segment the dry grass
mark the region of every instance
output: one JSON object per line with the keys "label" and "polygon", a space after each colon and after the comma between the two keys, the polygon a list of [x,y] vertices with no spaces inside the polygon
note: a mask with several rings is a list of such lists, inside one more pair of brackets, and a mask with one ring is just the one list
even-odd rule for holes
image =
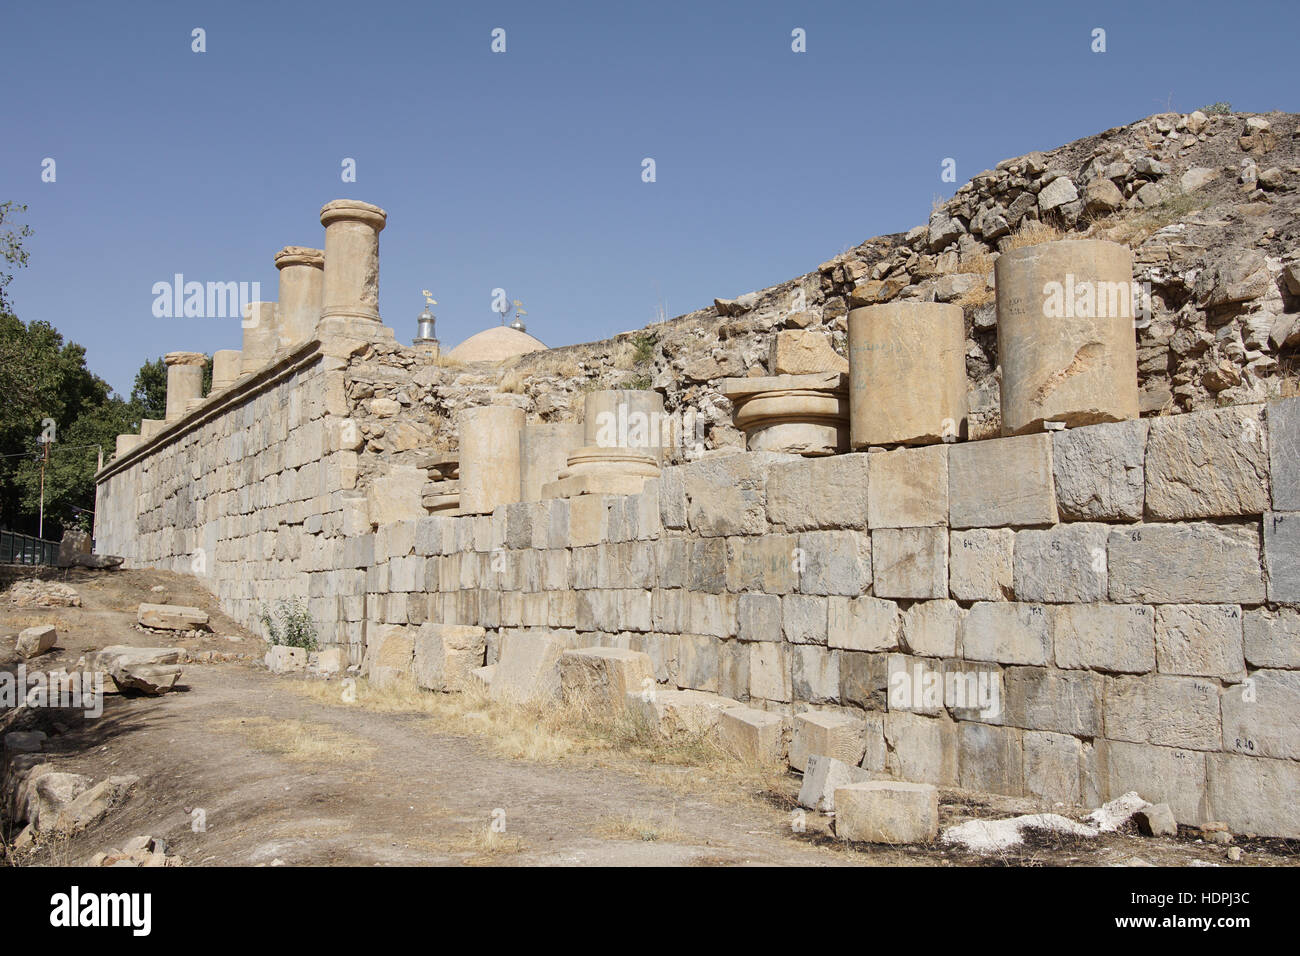
{"label": "dry grass", "polygon": [[1279,364],[1279,393],[1278,397],[1283,398],[1294,397],[1300,395],[1300,356],[1291,355],[1282,358]]}
{"label": "dry grass", "polygon": [[448,355],[440,353],[435,360],[434,364],[439,367],[448,368],[460,368],[464,367],[465,363],[459,360],[452,359]]}
{"label": "dry grass", "polygon": [[619,815],[604,818],[598,821],[593,828],[594,833],[604,839],[649,842],[666,842],[678,844],[702,843],[702,841],[678,829],[675,824],[675,815],[665,822],[637,816]]}
{"label": "dry grass", "polygon": [[1177,195],[1136,214],[1122,210],[1092,222],[1084,235],[1090,238],[1103,239],[1128,245],[1132,248],[1139,246],[1157,231],[1208,207],[1214,200],[1202,190],[1195,193]]}
{"label": "dry grass", "polygon": [[526,377],[520,369],[510,368],[502,377],[498,387],[500,392],[505,393],[523,393],[526,382]]}
{"label": "dry grass", "polygon": [[1006,252],[1025,247],[1058,240],[1064,237],[1060,229],[1048,223],[1037,220],[1027,220],[1014,232],[1001,241],[999,247],[1001,252]]}
{"label": "dry grass", "polygon": [[520,853],[526,846],[522,838],[512,834],[494,829],[492,824],[472,827],[462,839],[452,844],[451,849],[455,852],[469,852],[472,856],[464,862],[468,865],[488,865],[494,862],[495,857]]}
{"label": "dry grass", "polygon": [[995,260],[988,251],[981,249],[976,252],[961,259],[956,266],[944,274],[973,274],[984,276],[988,274],[994,267]]}
{"label": "dry grass", "polygon": [[265,717],[246,718],[228,718],[212,722],[213,728],[219,731],[241,735],[255,749],[292,760],[307,762],[345,762],[370,759],[376,749],[364,740],[323,724],[315,724],[292,719],[281,720]]}
{"label": "dry grass", "polygon": [[345,702],[338,683],[291,681],[284,686],[319,703],[335,706],[351,706],[384,713],[414,713],[427,717],[427,728],[434,733],[483,738],[498,756],[544,763],[580,761],[635,773],[679,794],[710,790],[726,801],[749,801],[788,786],[790,779],[784,766],[758,763],[727,752],[711,733],[685,733],[666,738],[632,712],[596,713],[572,703],[556,702],[518,704],[490,700],[479,685],[457,693],[436,693],[419,689],[411,682],[379,689],[363,679],[355,682],[353,702]]}

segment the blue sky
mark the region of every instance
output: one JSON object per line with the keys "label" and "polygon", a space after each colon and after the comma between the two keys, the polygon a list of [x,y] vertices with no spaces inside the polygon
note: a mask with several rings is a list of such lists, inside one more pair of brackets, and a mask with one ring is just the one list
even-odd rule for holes
{"label": "blue sky", "polygon": [[[1294,43],[1300,16],[1294,3],[792,3],[750,2],[642,3],[190,3],[9,3],[0,14],[0,56],[4,65],[0,199],[28,203],[31,263],[9,287],[20,318],[48,320],[88,350],[88,365],[125,393],[140,362],[170,350],[238,348],[238,319],[154,319],[152,285],[179,273],[198,281],[261,281],[265,299],[275,298],[274,252],[286,244],[322,245],[319,207],[331,198],[358,198],[384,206],[390,217],[381,239],[380,311],[404,342],[413,336],[423,288],[433,289],[444,348],[500,320],[489,308],[494,287],[524,301],[531,331],[551,346],[598,339],[652,322],[659,302],[672,316],[798,275],[857,242],[925,222],[933,200],[1003,158],[1055,146],[1169,108],[1186,111],[1220,100],[1249,111],[1298,108]],[[939,180],[944,157],[956,159],[957,185]],[[357,182],[339,179],[344,157],[357,160]],[[491,31],[506,30],[506,53],[491,53]],[[193,28],[206,30],[206,53],[191,52]],[[655,159],[657,182],[641,182],[644,157]],[[806,53],[791,52],[793,29],[806,30]],[[1106,53],[1089,50],[1097,27],[1106,29]],[[56,160],[56,182],[41,182],[41,163]]]}

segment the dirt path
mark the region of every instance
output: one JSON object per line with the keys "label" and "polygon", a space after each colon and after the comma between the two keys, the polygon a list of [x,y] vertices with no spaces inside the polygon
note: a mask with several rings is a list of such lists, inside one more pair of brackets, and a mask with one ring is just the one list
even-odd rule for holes
{"label": "dirt path", "polygon": [[[18,609],[0,595],[0,636],[37,622],[59,626],[59,646],[28,669],[74,668],[82,653],[114,643],[183,645],[193,654],[243,655],[244,661],[186,664],[180,692],[157,698],[107,695],[103,717],[74,726],[51,726],[46,759],[66,769],[96,778],[133,773],[141,778],[130,797],[98,824],[65,841],[43,844],[26,863],[80,863],[137,835],[161,836],[187,865],[397,865],[452,864],[535,865],[946,865],[985,862],[942,847],[846,848],[826,836],[827,821],[809,812],[807,833],[795,834],[790,811],[799,780],[794,774],[758,783],[701,766],[657,764],[634,753],[576,751],[545,761],[510,758],[473,711],[436,721],[426,713],[377,710],[343,701],[340,683],[271,675],[257,663],[261,642],[221,615],[210,596],[189,579],[156,571],[70,576],[84,603],[80,608]],[[1080,844],[1035,846],[999,862],[1022,864],[1223,861],[1223,850],[1183,840],[1146,840],[1128,833]],[[132,628],[137,604],[161,598],[202,607],[213,615],[213,634],[173,641]],[[944,792],[942,823],[1032,809],[1003,799]],[[1257,852],[1254,862],[1287,863],[1290,859]],[[0,655],[13,648],[11,637],[0,642]]]}

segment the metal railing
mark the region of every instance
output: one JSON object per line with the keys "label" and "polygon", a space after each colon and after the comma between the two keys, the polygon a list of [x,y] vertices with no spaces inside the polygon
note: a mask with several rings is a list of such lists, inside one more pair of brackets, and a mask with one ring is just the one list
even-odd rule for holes
{"label": "metal railing", "polygon": [[60,543],[9,531],[0,531],[0,564],[56,565]]}

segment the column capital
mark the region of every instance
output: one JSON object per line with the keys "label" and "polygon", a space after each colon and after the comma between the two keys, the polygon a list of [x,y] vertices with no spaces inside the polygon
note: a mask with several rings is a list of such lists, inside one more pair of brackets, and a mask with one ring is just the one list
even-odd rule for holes
{"label": "column capital", "polygon": [[202,366],[207,364],[207,357],[204,353],[188,351],[178,351],[165,354],[163,360],[166,366],[182,366],[191,365]]}
{"label": "column capital", "polygon": [[386,223],[386,211],[379,207],[359,200],[337,199],[325,204],[321,209],[320,218],[321,224],[327,227],[332,223],[342,221],[359,221],[371,226],[378,232],[382,230]]}
{"label": "column capital", "polygon": [[324,254],[323,250],[302,246],[286,246],[275,254],[274,261],[276,268],[282,270],[288,266],[305,265],[323,269],[324,263]]}

